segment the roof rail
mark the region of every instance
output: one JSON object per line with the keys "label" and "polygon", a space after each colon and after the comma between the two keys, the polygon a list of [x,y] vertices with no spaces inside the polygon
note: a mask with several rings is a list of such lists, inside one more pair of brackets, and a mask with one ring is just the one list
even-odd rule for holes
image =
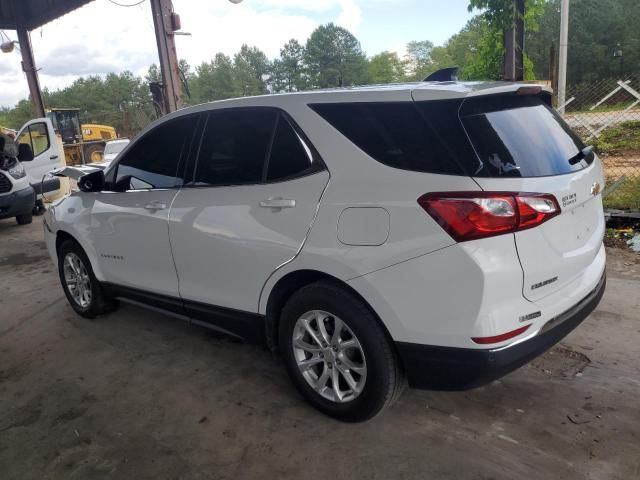
{"label": "roof rail", "polygon": [[457,75],[459,68],[457,67],[450,67],[442,69],[433,72],[422,81],[429,82],[435,82],[456,81],[458,80]]}

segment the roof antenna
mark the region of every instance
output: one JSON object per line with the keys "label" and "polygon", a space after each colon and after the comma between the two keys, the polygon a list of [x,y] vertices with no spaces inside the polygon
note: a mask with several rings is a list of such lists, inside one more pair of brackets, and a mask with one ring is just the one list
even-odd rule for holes
{"label": "roof antenna", "polygon": [[457,67],[451,67],[447,68],[441,69],[432,73],[422,81],[429,82],[437,82],[458,81],[457,75],[459,68]]}

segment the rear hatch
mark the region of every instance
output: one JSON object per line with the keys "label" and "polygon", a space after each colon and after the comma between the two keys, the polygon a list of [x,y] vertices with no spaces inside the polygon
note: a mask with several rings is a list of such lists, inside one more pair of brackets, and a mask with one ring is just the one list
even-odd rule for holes
{"label": "rear hatch", "polygon": [[548,104],[548,94],[537,95],[512,93],[507,95],[492,95],[469,97],[460,104],[459,117],[477,157],[478,163],[472,176],[482,189],[488,191],[528,192],[554,194],[561,208],[561,214],[534,228],[513,233],[524,275],[523,296],[532,301],[540,299],[577,279],[594,260],[601,246],[605,227],[600,191],[604,185],[602,166],[596,157]]}

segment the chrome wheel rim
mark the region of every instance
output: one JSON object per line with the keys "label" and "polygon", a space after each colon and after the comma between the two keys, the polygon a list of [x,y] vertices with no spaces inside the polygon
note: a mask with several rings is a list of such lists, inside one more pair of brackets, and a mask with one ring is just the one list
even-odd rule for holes
{"label": "chrome wheel rim", "polygon": [[78,255],[74,253],[70,252],[65,255],[63,263],[63,270],[65,282],[68,291],[76,304],[84,309],[89,306],[92,298],[91,283],[86,267]]}
{"label": "chrome wheel rim", "polygon": [[306,381],[319,395],[328,400],[338,403],[344,403],[352,401],[361,394],[366,383],[367,371],[365,355],[359,340],[349,327],[338,317],[330,313],[319,310],[313,310],[304,314],[297,320],[293,330],[292,345],[295,360],[300,372]]}

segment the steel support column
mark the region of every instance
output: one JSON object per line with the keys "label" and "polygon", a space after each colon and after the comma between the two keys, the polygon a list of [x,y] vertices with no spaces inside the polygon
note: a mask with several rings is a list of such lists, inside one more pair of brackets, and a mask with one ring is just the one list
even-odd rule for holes
{"label": "steel support column", "polygon": [[34,117],[40,118],[45,116],[45,110],[36,67],[30,39],[30,34],[26,26],[24,7],[24,3],[19,0],[13,0],[13,6],[15,14],[16,27],[22,58],[22,69],[26,76],[30,93]]}

